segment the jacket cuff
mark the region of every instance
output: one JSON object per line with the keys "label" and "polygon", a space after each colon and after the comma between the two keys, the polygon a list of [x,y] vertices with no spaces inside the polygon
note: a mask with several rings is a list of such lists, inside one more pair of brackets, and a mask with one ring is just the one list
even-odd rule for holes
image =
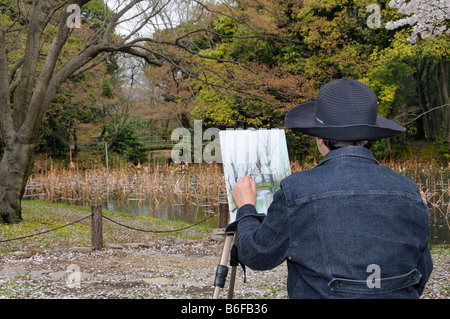
{"label": "jacket cuff", "polygon": [[236,216],[236,220],[225,227],[225,232],[236,232],[237,230],[237,225],[239,221],[247,217],[253,217],[257,218],[261,223],[263,219],[264,219],[266,215],[264,214],[259,214],[256,209],[254,205],[250,204],[245,204],[238,209]]}
{"label": "jacket cuff", "polygon": [[258,214],[258,213],[255,206],[252,204],[245,204],[239,208],[236,215],[236,219],[239,219],[247,215],[252,214]]}

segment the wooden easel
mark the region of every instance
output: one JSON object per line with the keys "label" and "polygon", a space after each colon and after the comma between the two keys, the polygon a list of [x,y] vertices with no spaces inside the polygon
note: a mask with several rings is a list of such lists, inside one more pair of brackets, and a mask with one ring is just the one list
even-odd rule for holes
{"label": "wooden easel", "polygon": [[[225,240],[219,264],[216,269],[216,274],[214,282],[214,286],[213,299],[218,299],[219,293],[221,288],[224,288],[229,269],[228,267],[228,263],[230,256],[233,240],[235,237],[235,232],[227,232],[223,231],[215,234],[221,235],[225,235]],[[230,266],[231,266],[230,282],[229,286],[228,295],[228,299],[233,299],[234,288],[236,273],[237,263],[233,262]],[[228,203],[220,203],[219,209],[220,211],[220,227],[224,229],[228,220]]]}
{"label": "wooden easel", "polygon": [[[219,264],[216,269],[216,276],[214,282],[214,288],[213,299],[218,299],[220,288],[224,288],[226,280],[228,273],[228,262],[232,245],[232,242],[234,237],[234,233],[224,233],[225,239],[224,245],[221,257]],[[234,288],[235,277],[236,271],[236,267],[232,267],[228,296],[229,299],[232,299]]]}

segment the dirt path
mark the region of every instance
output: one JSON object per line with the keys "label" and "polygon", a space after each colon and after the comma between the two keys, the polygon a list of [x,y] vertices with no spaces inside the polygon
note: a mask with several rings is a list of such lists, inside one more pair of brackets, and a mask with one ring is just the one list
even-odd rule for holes
{"label": "dirt path", "polygon": [[[194,228],[178,233],[171,233],[154,235],[134,231],[109,223],[103,225],[105,237],[104,250],[83,252],[90,242],[89,221],[82,224],[76,224],[59,232],[48,233],[41,237],[32,237],[24,241],[16,241],[4,243],[0,247],[0,299],[24,298],[43,299],[73,298],[168,299],[178,298],[193,299],[211,299],[214,289],[213,284],[216,269],[223,247],[223,237],[214,235],[210,229]],[[88,213],[79,209],[40,203],[25,205],[25,214],[26,222],[11,227],[3,225],[0,228],[0,238],[10,238],[26,234],[32,231],[39,231],[72,221]],[[286,284],[286,265],[282,264],[275,269],[263,272],[253,271],[247,268],[247,281],[243,282],[244,273],[240,267],[237,268],[235,299],[252,298],[273,299],[287,299]],[[439,298],[450,299],[450,255],[448,246],[436,246],[432,252],[434,270],[422,298]],[[138,228],[153,229],[159,227],[165,229],[177,226],[152,219],[140,218],[125,215],[111,214],[116,220]],[[226,298],[229,280],[228,275],[226,287],[221,290],[221,298]],[[86,246],[79,249],[73,246]],[[78,273],[67,273],[74,270]]]}
{"label": "dirt path", "polygon": [[[116,248],[86,253],[68,251],[60,252],[55,251],[34,255],[28,258],[18,258],[13,256],[3,259],[0,263],[0,269],[10,269],[10,276],[0,276],[0,298],[143,298],[169,298],[208,299],[212,298],[215,271],[221,253],[221,240],[200,240],[177,244],[168,241],[143,248]],[[285,286],[286,274],[284,265],[276,269],[268,272],[247,271],[247,283],[243,284],[243,271],[238,268],[235,292],[235,298],[286,298]],[[75,268],[80,272],[80,280],[77,285],[76,278],[66,271]],[[223,296],[227,295],[229,279],[223,291]]]}

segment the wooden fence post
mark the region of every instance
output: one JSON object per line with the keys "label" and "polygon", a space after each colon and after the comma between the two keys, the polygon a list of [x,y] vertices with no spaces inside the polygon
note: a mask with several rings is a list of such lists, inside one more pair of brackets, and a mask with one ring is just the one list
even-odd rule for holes
{"label": "wooden fence post", "polygon": [[219,203],[219,228],[225,228],[228,224],[229,212],[228,203],[226,202],[221,202],[223,203]]}
{"label": "wooden fence post", "polygon": [[91,207],[92,216],[91,223],[91,237],[92,247],[94,250],[98,250],[103,248],[102,229],[102,205],[94,205],[92,206]]}

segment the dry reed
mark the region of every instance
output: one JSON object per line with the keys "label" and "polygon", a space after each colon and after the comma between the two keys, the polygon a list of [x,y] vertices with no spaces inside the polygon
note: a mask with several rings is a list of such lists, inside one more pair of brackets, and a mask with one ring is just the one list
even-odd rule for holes
{"label": "dry reed", "polygon": [[50,202],[75,203],[83,205],[91,205],[102,199],[113,197],[118,200],[130,199],[139,201],[143,201],[149,198],[159,199],[176,195],[187,200],[198,200],[216,203],[225,199],[226,193],[221,165],[214,164],[173,165],[150,163],[146,165],[126,165],[122,164],[108,170],[104,167],[100,167],[82,170],[74,165],[64,168],[51,166],[48,170],[38,168],[30,178],[27,185],[24,198],[29,199],[42,199]]}
{"label": "dry reed", "polygon": [[[148,200],[158,203],[164,200],[176,198],[187,204],[216,206],[220,202],[226,201],[226,192],[222,166],[218,164],[169,165],[153,162],[143,165],[124,164],[120,162],[112,168],[98,167],[87,169],[81,169],[72,164],[67,168],[52,166],[47,170],[38,168],[30,178],[26,188],[24,199],[37,199],[68,204],[92,205],[113,197],[118,202],[136,201],[138,204]],[[430,219],[442,219],[450,230],[449,216],[450,212],[449,203],[450,199],[449,180],[450,167],[436,166],[432,163],[419,161],[397,162],[392,160],[380,163],[400,173],[409,177],[417,183],[430,209]],[[317,163],[305,164],[294,160],[291,164],[291,172],[296,172],[312,168]]]}

